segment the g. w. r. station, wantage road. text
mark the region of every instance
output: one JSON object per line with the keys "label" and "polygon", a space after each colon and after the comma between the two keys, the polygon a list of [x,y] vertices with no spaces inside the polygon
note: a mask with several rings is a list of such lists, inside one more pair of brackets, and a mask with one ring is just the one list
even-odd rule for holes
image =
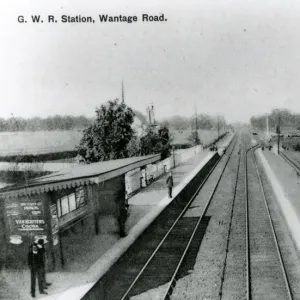
{"label": "g. w. r. station, wantage road. text", "polygon": [[95,18],[91,16],[87,16],[77,15],[73,16],[69,15],[62,15],[58,17],[51,15],[46,16],[46,19],[40,15],[31,15],[28,19],[23,15],[18,16],[18,23],[25,23],[29,22],[36,23],[44,23],[44,19],[46,23],[93,23],[97,22],[104,23],[134,23],[139,21],[146,22],[163,22],[167,21],[164,14],[152,15],[147,14],[143,14],[140,16],[132,16],[120,15],[114,16],[103,14]]}

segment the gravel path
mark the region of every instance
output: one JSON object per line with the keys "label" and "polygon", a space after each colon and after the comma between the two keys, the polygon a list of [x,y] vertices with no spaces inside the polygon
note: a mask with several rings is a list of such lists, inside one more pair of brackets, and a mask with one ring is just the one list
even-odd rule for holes
{"label": "gravel path", "polygon": [[[172,299],[218,299],[221,285],[221,275],[223,271],[226,251],[228,231],[231,215],[231,210],[233,197],[233,193],[236,177],[238,157],[238,148],[235,148],[233,157],[230,160],[209,208],[206,215],[211,217],[210,222],[203,240],[193,269],[189,275],[177,281],[177,284],[172,295]],[[226,154],[197,197],[192,206],[196,206],[204,201],[208,199],[216,182],[221,170],[224,166],[227,155]]]}
{"label": "gravel path", "polygon": [[234,300],[241,300],[246,299],[246,255],[246,239],[245,235],[246,229],[246,217],[245,210],[246,212],[245,191],[245,152],[246,148],[242,144],[241,153],[242,153],[240,162],[235,200],[234,201],[232,221],[231,230],[229,238],[228,252],[227,256],[226,265],[222,290],[222,295],[221,299]]}

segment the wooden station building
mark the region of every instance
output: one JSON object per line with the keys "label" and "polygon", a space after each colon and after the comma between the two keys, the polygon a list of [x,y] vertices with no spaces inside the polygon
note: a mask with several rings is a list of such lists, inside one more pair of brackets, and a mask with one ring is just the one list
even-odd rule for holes
{"label": "wooden station building", "polygon": [[145,167],[160,160],[160,155],[148,155],[150,156],[137,157],[94,163],[87,165],[81,165],[62,171],[28,181],[26,185],[16,185],[8,186],[0,190],[0,223],[1,227],[0,234],[0,260],[2,267],[13,268],[24,268],[27,264],[27,257],[29,245],[42,237],[46,242],[48,268],[52,270],[63,267],[66,259],[69,255],[73,255],[76,248],[84,247],[85,242],[102,232],[101,225],[101,219],[110,217],[111,227],[115,224],[121,210],[125,205],[125,174],[132,170]]}

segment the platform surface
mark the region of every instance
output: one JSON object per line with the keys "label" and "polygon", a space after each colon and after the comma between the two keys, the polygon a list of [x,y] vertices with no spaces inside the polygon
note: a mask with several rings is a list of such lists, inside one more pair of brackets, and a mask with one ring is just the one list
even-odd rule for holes
{"label": "platform surface", "polygon": [[300,191],[300,178],[290,164],[289,164],[278,154],[268,150],[262,151],[260,148],[257,153],[262,163],[272,186],[278,202],[280,206],[282,212],[293,238],[296,246],[300,251],[300,237],[299,233],[300,223],[300,203],[299,199]]}

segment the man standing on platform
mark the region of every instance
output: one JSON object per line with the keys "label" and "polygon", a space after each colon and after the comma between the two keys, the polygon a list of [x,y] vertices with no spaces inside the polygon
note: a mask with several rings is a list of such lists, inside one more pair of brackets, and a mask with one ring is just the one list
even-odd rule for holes
{"label": "man standing on platform", "polygon": [[43,259],[40,252],[38,250],[37,243],[36,245],[35,243],[31,245],[28,255],[28,265],[30,269],[31,273],[31,295],[33,298],[37,296],[35,294],[36,286],[36,278],[38,279],[38,283],[40,294],[48,294],[44,291],[43,274]]}
{"label": "man standing on platform", "polygon": [[172,198],[172,190],[174,183],[173,185],[173,180],[172,173],[171,170],[166,181],[168,188],[169,199],[170,198]]}
{"label": "man standing on platform", "polygon": [[125,228],[127,217],[127,210],[126,206],[121,209],[120,214],[118,220],[120,231],[120,237],[125,237],[126,235]]}
{"label": "man standing on platform", "polygon": [[39,239],[37,244],[38,250],[38,251],[42,257],[42,276],[44,289],[47,289],[51,284],[46,281],[46,252],[44,243],[44,239]]}

